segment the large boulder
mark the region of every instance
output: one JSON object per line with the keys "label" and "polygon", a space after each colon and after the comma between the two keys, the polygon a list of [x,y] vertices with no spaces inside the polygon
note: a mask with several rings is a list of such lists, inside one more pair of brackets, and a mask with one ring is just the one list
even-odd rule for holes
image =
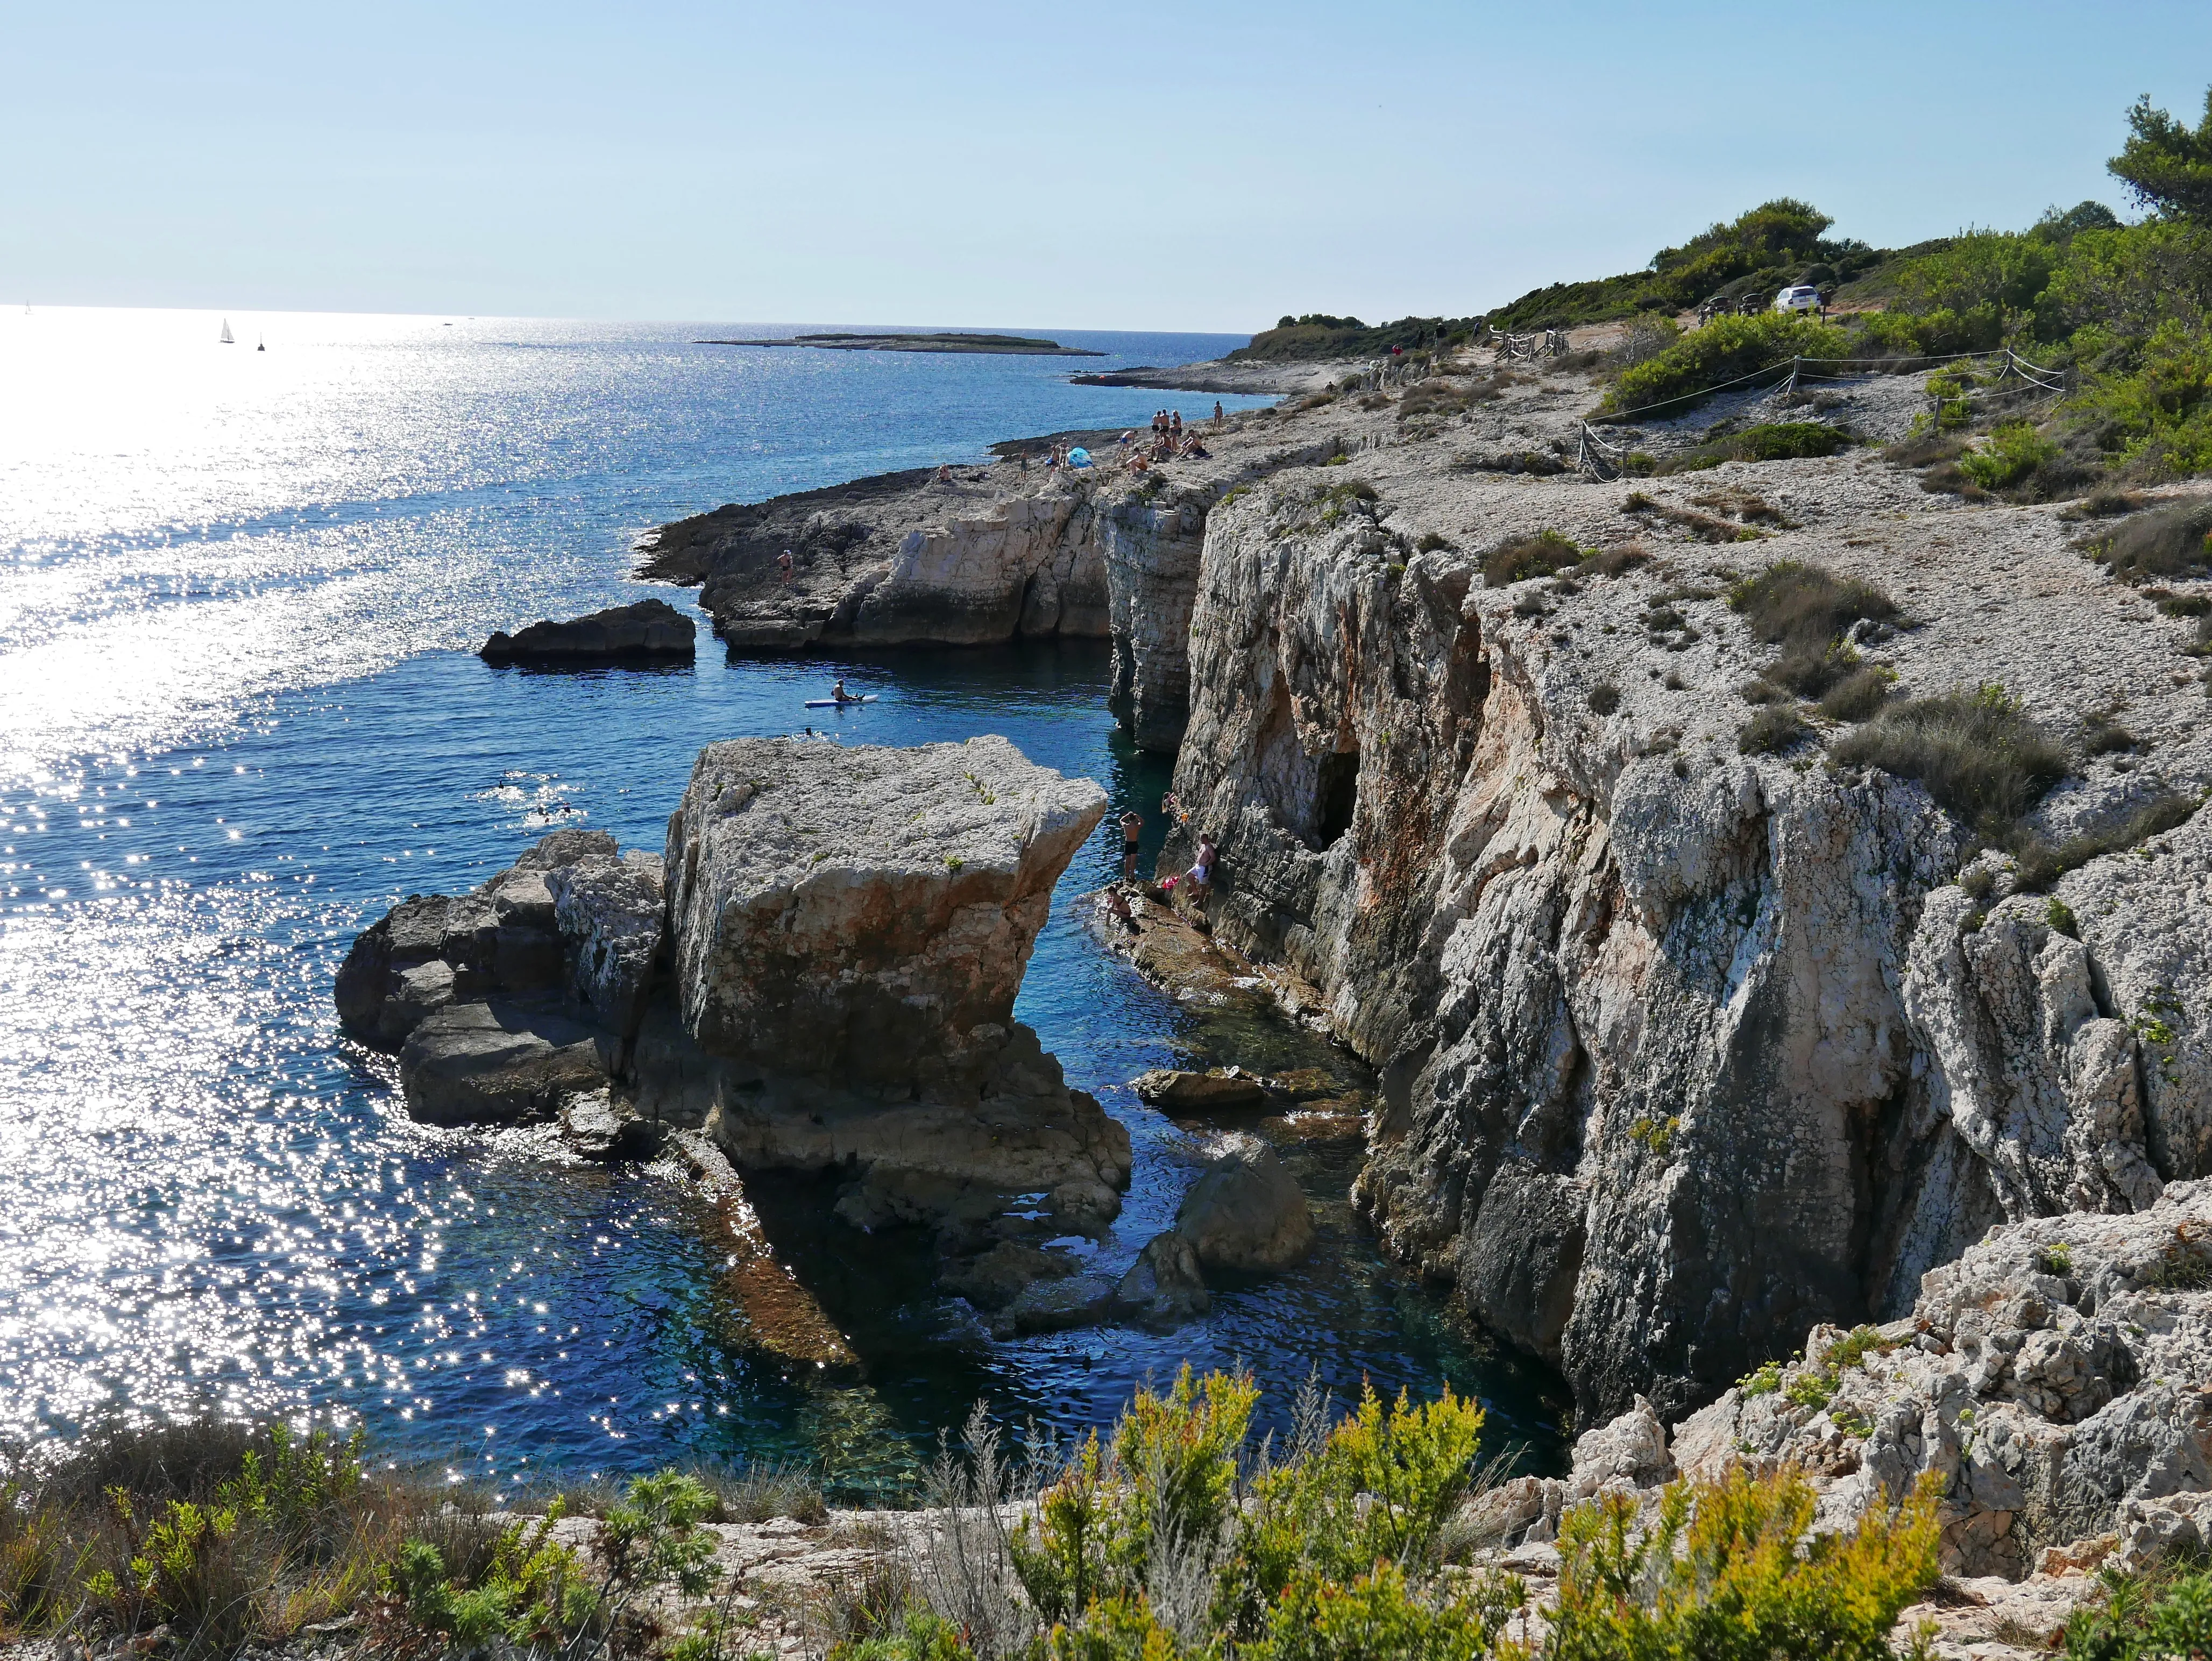
{"label": "large boulder", "polygon": [[544,880],[550,896],[568,971],[567,991],[599,1024],[626,1036],[638,1030],[664,933],[665,900],[660,857],[634,850],[619,860],[595,859],[577,862],[547,873]]}
{"label": "large boulder", "polygon": [[1141,1325],[1162,1330],[1173,1329],[1208,1312],[1211,1298],[1204,1284],[1200,1261],[1188,1237],[1172,1228],[1151,1240],[1118,1284],[1115,1302],[1121,1312]]}
{"label": "large boulder", "polygon": [[705,1119],[738,1165],[853,1171],[838,1209],[860,1225],[993,1217],[1028,1195],[1063,1227],[1095,1230],[1113,1217],[1129,1167],[1127,1133],[1084,1093],[1067,1088],[1057,1063],[1011,1012],[1057,877],[1104,812],[1101,790],[1031,764],[1003,737],[897,749],[784,739],[732,741],[707,747],[670,826],[666,863],[672,967],[672,1009],[644,1022],[636,1058],[641,1105],[672,1118]]}
{"label": "large boulder", "polygon": [[501,1001],[447,1004],[418,1022],[400,1052],[400,1079],[409,1112],[415,1118],[435,1125],[515,1124],[553,1118],[570,1094],[605,1088],[609,1061],[605,1033],[575,1020],[550,1001]]}
{"label": "large boulder", "polygon": [[501,1123],[547,1117],[561,1110],[564,1091],[602,1089],[627,1066],[629,1046],[643,1019],[665,930],[659,856],[635,852],[622,857],[613,837],[598,831],[555,831],[468,895],[409,897],[357,937],[338,973],[334,995],[343,1026],[362,1042],[401,1052],[400,1082],[410,1113],[432,1124]]}
{"label": "large boulder", "polygon": [[1208,1168],[1185,1195],[1177,1215],[1176,1232],[1188,1240],[1199,1262],[1206,1268],[1244,1271],[1280,1271],[1305,1258],[1316,1235],[1309,1203],[1301,1189],[1271,1148],[1253,1136],[1239,1134],[1223,1138]]}
{"label": "large boulder", "polygon": [[502,630],[492,633],[478,654],[488,662],[531,662],[560,664],[641,658],[693,658],[696,652],[696,623],[665,601],[655,598],[607,609],[564,622],[544,619],[510,635]]}
{"label": "large boulder", "polygon": [[1233,1066],[1200,1071],[1165,1070],[1149,1070],[1131,1082],[1133,1089],[1141,1100],[1170,1112],[1194,1112],[1258,1108],[1267,1101],[1267,1091],[1262,1079]]}

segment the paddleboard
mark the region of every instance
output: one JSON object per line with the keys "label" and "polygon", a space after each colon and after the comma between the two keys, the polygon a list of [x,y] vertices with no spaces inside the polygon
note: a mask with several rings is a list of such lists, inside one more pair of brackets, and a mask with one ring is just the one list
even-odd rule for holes
{"label": "paddleboard", "polygon": [[806,700],[805,706],[809,708],[839,707],[877,700],[878,694],[865,694],[848,698],[842,701],[833,699]]}

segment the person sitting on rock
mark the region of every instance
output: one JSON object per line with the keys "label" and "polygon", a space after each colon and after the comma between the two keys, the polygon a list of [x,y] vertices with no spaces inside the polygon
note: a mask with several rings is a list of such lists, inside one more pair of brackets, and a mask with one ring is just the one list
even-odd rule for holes
{"label": "person sitting on rock", "polygon": [[1137,931],[1138,928],[1132,908],[1127,897],[1117,886],[1109,885],[1103,891],[1105,907],[1109,913],[1121,927],[1133,933]]}

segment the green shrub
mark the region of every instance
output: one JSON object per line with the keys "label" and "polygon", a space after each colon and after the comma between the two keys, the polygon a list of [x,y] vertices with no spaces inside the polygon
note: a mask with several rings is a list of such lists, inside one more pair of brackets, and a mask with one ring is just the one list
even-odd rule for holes
{"label": "green shrub", "polygon": [[1640,1530],[1637,1500],[1613,1493],[1570,1512],[1560,1525],[1559,1602],[1546,1654],[1549,1661],[1626,1661],[1629,1658],[1821,1658],[1823,1661],[1890,1661],[1889,1633],[1898,1616],[1936,1579],[1939,1478],[1925,1478],[1894,1515],[1881,1504],[1871,1507],[1852,1533],[1804,1540],[1816,1506],[1814,1492],[1795,1470],[1755,1478],[1739,1470],[1713,1484],[1674,1483],[1666,1490],[1654,1525]]}
{"label": "green shrub", "polygon": [[2212,1652],[2212,1573],[2183,1563],[2136,1575],[2109,1568],[2100,1571],[2098,1599],[2077,1607],[2069,1616],[2062,1633],[2066,1661],[2190,1661]]}
{"label": "green shrub", "polygon": [[1592,712],[1601,716],[1609,716],[1617,711],[1620,705],[1621,698],[1619,689],[1611,684],[1602,684],[1591,689],[1587,697],[1588,706]]}
{"label": "green shrub", "polygon": [[1960,455],[1957,464],[1965,476],[1986,491],[2010,487],[2059,458],[2060,447],[2024,420],[2001,424],[1992,431],[1987,450]]}
{"label": "green shrub", "polygon": [[1938,804],[1984,835],[2001,838],[2069,767],[2068,755],[2000,685],[1986,684],[1972,692],[1959,692],[1894,703],[1838,741],[1832,752],[1839,763],[1875,767],[1923,785]]}
{"label": "green shrub", "polygon": [[1766,680],[1805,698],[1822,699],[1863,669],[1856,652],[1837,639],[1822,649],[1795,643],[1761,672]]}
{"label": "green shrub", "polygon": [[2055,1242],[2041,1248],[2037,1254],[2036,1265],[2039,1272],[2062,1278],[2071,1276],[2074,1266],[2070,1248],[2065,1242]]}
{"label": "green shrub", "polygon": [[1849,355],[1849,343],[1841,330],[1802,315],[1767,312],[1751,316],[1723,316],[1692,331],[1661,354],[1624,372],[1607,396],[1603,408],[1609,411],[1625,411],[1697,397],[1717,385],[1790,357],[1841,358]]}
{"label": "green shrub", "polygon": [[1745,755],[1772,754],[1785,750],[1813,733],[1795,708],[1777,703],[1759,709],[1739,733],[1738,743],[1739,752]]}
{"label": "green shrub", "polygon": [[2069,906],[2062,900],[2053,898],[2047,903],[2045,923],[2056,932],[2074,938],[2079,938],[2078,920]]}
{"label": "green shrub", "polygon": [[1669,458],[1651,470],[1662,476],[1709,469],[1728,461],[1766,462],[1829,457],[1848,448],[1852,439],[1839,428],[1821,422],[1760,423]]}
{"label": "green shrub", "polygon": [[1483,568],[1486,585],[1500,588],[1531,578],[1550,576],[1581,562],[1586,551],[1556,530],[1545,529],[1531,536],[1515,536],[1498,544],[1484,555]]}

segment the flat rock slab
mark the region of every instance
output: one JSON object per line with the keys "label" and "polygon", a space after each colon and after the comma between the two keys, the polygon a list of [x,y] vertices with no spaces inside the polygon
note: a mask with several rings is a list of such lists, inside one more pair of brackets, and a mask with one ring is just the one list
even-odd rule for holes
{"label": "flat rock slab", "polygon": [[612,1043],[610,1035],[574,1019],[548,1001],[498,1001],[444,1005],[424,1018],[410,1035],[400,1054],[400,1078],[409,1112],[416,1118],[433,1125],[513,1124],[552,1117],[566,1094],[603,1088],[609,1080],[604,1048]]}
{"label": "flat rock slab", "polygon": [[488,662],[535,662],[557,664],[623,659],[692,659],[696,653],[696,623],[664,600],[648,599],[624,606],[611,608],[569,621],[540,620],[512,634],[495,631],[478,654]]}
{"label": "flat rock slab", "polygon": [[1254,1108],[1265,1105],[1269,1094],[1261,1078],[1236,1068],[1216,1069],[1202,1072],[1158,1069],[1144,1074],[1132,1082],[1132,1088],[1141,1100],[1168,1112],[1221,1111]]}

